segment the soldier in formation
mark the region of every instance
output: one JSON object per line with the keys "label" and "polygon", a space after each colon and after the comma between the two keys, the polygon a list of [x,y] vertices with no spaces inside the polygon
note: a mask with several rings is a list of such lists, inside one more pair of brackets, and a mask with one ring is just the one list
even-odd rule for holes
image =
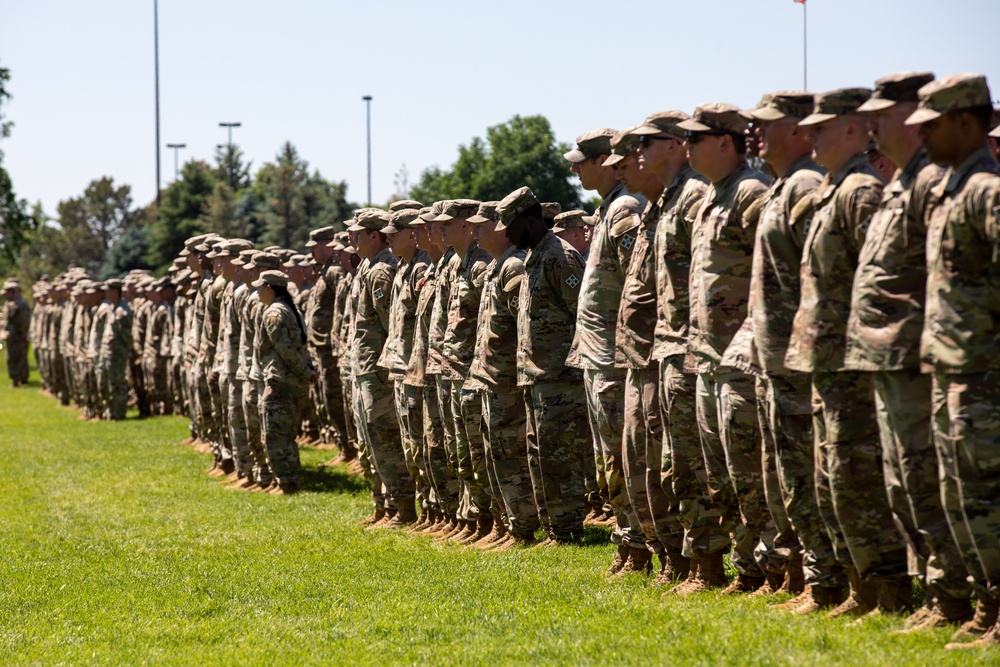
{"label": "soldier in formation", "polygon": [[[602,128],[583,133],[565,156],[583,187],[602,196],[597,212],[563,211],[523,187],[492,203],[463,199],[359,209],[339,233],[331,226],[311,231],[307,255],[209,234],[190,238],[166,277],[138,273],[97,284],[77,269],[36,285],[32,318],[15,282],[5,283],[4,336],[14,385],[26,380],[24,338],[30,331],[45,389],[89,418],[122,419],[130,391],[140,416],[179,413],[190,418],[191,442],[214,456],[210,473],[241,489],[291,495],[301,489],[298,444],[323,441],[340,449],[332,464],[346,464],[371,482],[372,514],[363,523],[495,551],[573,544],[589,524],[609,527],[616,552],[608,574],[649,576],[672,597],[713,589],[757,598],[786,594],[773,608],[790,613],[865,618],[885,613],[905,616],[900,634],[956,625],[950,649],[1000,645],[1000,471],[1000,359],[996,354],[1000,317],[1000,171],[993,148],[999,135],[985,77],[968,73],[937,80],[928,72],[909,72],[881,78],[870,88],[770,92],[751,110],[720,102],[654,113],[623,132]],[[924,605],[914,610],[913,578],[926,590]],[[737,576],[730,582],[722,559],[728,554]]]}

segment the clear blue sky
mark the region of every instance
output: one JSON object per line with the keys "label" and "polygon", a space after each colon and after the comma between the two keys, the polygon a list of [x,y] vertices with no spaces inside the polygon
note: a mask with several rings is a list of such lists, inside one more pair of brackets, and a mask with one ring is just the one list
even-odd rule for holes
{"label": "clear blue sky", "polygon": [[[791,0],[512,0],[488,2],[473,0],[282,0],[160,0],[161,143],[187,143],[181,159],[212,159],[216,145],[227,140],[219,121],[242,121],[233,137],[256,167],[273,158],[284,141],[291,140],[305,159],[328,179],[347,180],[351,201],[366,199],[364,95],[373,95],[373,200],[384,201],[394,192],[393,176],[405,163],[413,184],[424,167],[452,164],[458,145],[515,115],[546,115],[563,142],[597,126],[625,127],[660,109],[679,108],[690,112],[699,103],[719,100],[750,107],[767,91],[802,87],[802,7]],[[137,205],[154,197],[153,0],[0,0],[0,64],[10,68],[12,101],[4,109],[15,125],[12,137],[0,144],[17,193],[54,216],[59,200],[79,195],[91,180],[105,175],[132,186]],[[966,71],[986,72],[1000,99],[1000,1],[991,0],[808,0],[810,90],[872,84],[879,75],[926,68],[939,76]],[[163,186],[173,180],[173,152],[162,148]]]}

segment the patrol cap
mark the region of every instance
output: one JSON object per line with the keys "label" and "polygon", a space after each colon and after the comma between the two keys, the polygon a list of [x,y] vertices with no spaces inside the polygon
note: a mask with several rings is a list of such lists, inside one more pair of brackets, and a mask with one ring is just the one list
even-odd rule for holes
{"label": "patrol cap", "polygon": [[258,288],[266,284],[275,287],[287,288],[288,281],[288,277],[280,271],[274,270],[265,270],[260,275],[257,280],[253,281],[252,286]]}
{"label": "patrol cap", "polygon": [[919,102],[917,110],[909,116],[905,123],[911,125],[921,124],[940,117],[947,112],[975,107],[992,105],[988,84],[984,75],[975,73],[967,73],[949,76],[926,84],[918,91]]}
{"label": "patrol cap", "polygon": [[121,290],[124,284],[122,280],[117,278],[113,278],[104,281],[104,290]]}
{"label": "patrol cap", "polygon": [[690,115],[685,112],[677,110],[668,110],[654,113],[647,117],[642,125],[637,126],[631,130],[631,135],[644,136],[663,134],[668,134],[679,139],[684,139],[685,135],[684,130],[677,128],[678,124],[686,120],[690,119]]}
{"label": "patrol cap", "polygon": [[392,202],[389,206],[389,212],[392,213],[402,210],[410,209],[414,209],[418,210],[424,207],[422,203],[418,201],[410,199],[405,199]]}
{"label": "patrol cap", "polygon": [[196,246],[200,245],[210,235],[206,234],[199,235],[193,236],[185,240],[184,247],[179,254],[181,257],[185,257],[195,251]]}
{"label": "patrol cap", "polygon": [[686,132],[699,133],[725,133],[742,135],[747,128],[748,120],[743,116],[740,108],[731,104],[716,102],[701,105],[695,108],[691,118],[678,123],[677,127]]}
{"label": "patrol cap", "polygon": [[988,136],[995,138],[1000,138],[1000,125],[999,125],[993,129],[989,134]]}
{"label": "patrol cap", "polygon": [[286,268],[294,268],[301,267],[305,256],[297,253],[291,255],[284,260],[283,266]]}
{"label": "patrol cap", "polygon": [[991,129],[994,129],[1000,126],[1000,107],[994,107],[990,125]]}
{"label": "patrol cap", "polygon": [[754,109],[746,113],[751,119],[765,121],[775,121],[790,117],[802,119],[811,114],[814,107],[815,94],[804,91],[782,91],[768,94],[763,97],[760,104]]}
{"label": "patrol cap", "polygon": [[240,251],[238,256],[234,257],[231,261],[232,264],[236,266],[245,266],[251,262],[254,255],[260,252],[252,248],[244,249]]}
{"label": "patrol cap", "polygon": [[18,289],[21,287],[19,283],[10,279],[9,279],[4,282],[3,287],[3,291],[14,290]]}
{"label": "patrol cap", "polygon": [[261,251],[254,255],[249,263],[244,266],[250,270],[260,268],[274,270],[280,269],[282,265],[282,261],[280,257],[273,253]]}
{"label": "patrol cap", "polygon": [[192,250],[204,253],[211,252],[217,244],[223,240],[221,237],[215,234],[207,234],[201,242],[193,247]]}
{"label": "patrol cap", "polygon": [[541,204],[543,212],[543,218],[549,220],[553,220],[563,211],[560,203],[556,202],[543,202]]}
{"label": "patrol cap", "polygon": [[397,233],[401,231],[413,229],[412,223],[419,217],[419,210],[410,208],[408,209],[400,209],[390,214],[390,221],[388,225],[380,230],[382,233],[389,234]]}
{"label": "patrol cap", "polygon": [[420,223],[426,223],[433,222],[438,215],[443,211],[447,200],[441,200],[433,203],[429,210],[423,211],[419,217]]}
{"label": "patrol cap", "polygon": [[445,222],[458,219],[466,219],[477,213],[480,202],[476,200],[468,199],[456,199],[443,202],[442,210],[432,221]]}
{"label": "patrol cap", "polygon": [[555,224],[552,230],[554,232],[559,232],[571,229],[578,229],[593,225],[591,216],[585,210],[571,210],[555,216]]}
{"label": "patrol cap", "polygon": [[498,218],[496,210],[499,203],[498,201],[490,201],[481,203],[476,214],[468,218],[467,222],[471,224],[482,224],[488,222],[496,222]]}
{"label": "patrol cap", "polygon": [[818,125],[838,117],[842,117],[859,113],[860,106],[870,98],[872,93],[870,89],[858,87],[837,89],[815,95],[813,112],[797,124],[801,126],[809,126]]}
{"label": "patrol cap", "polygon": [[335,238],[336,230],[331,226],[327,226],[312,230],[309,232],[309,241],[304,245],[308,248],[318,245],[325,245]]}
{"label": "patrol cap", "polygon": [[390,222],[390,218],[389,213],[380,209],[370,208],[358,211],[355,216],[354,223],[347,230],[351,232],[370,231],[379,231]]}
{"label": "patrol cap", "polygon": [[576,148],[567,152],[562,156],[571,163],[577,163],[611,153],[611,139],[617,131],[609,128],[599,128],[585,133],[576,138]]}
{"label": "patrol cap", "polygon": [[498,203],[496,211],[498,218],[498,222],[496,226],[497,231],[503,230],[520,214],[535,206],[540,204],[540,203],[528,186],[522,186],[509,194]]}
{"label": "patrol cap", "polygon": [[336,232],[333,240],[327,246],[342,252],[345,246],[349,244],[349,233],[346,231]]}
{"label": "patrol cap", "polygon": [[639,145],[639,136],[632,133],[632,130],[642,126],[633,126],[615,134],[611,141],[612,154],[601,165],[605,167],[610,167],[620,162],[636,150]]}
{"label": "patrol cap", "polygon": [[918,102],[918,92],[921,87],[934,80],[934,75],[930,72],[905,72],[886,76],[876,80],[876,85],[871,97],[857,109],[859,113],[870,113],[886,110],[901,102]]}
{"label": "patrol cap", "polygon": [[[238,256],[243,250],[251,249],[255,246],[251,241],[244,239],[231,239],[224,241],[218,245],[214,255],[217,257],[225,257],[229,256],[234,257]],[[214,256],[210,252],[209,257]]]}

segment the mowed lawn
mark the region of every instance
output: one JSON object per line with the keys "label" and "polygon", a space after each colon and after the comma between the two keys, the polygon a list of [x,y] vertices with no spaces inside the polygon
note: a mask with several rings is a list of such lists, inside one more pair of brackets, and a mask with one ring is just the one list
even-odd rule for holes
{"label": "mowed lawn", "polygon": [[342,471],[316,468],[331,452],[303,451],[305,493],[286,498],[228,490],[205,474],[210,458],[178,443],[188,434],[181,418],[129,419],[122,423],[87,423],[40,392],[36,374],[27,388],[12,390],[3,373],[0,384],[0,664],[225,664],[268,665],[329,664],[446,664],[907,665],[999,664],[1000,652],[950,653],[943,651],[949,630],[916,637],[890,637],[899,620],[881,619],[850,628],[849,621],[791,617],[768,609],[764,600],[726,599],[714,593],[667,601],[640,576],[611,581],[603,573],[614,553],[605,531],[589,529],[586,546],[492,554],[395,532],[362,530],[356,523],[369,512],[363,481]]}

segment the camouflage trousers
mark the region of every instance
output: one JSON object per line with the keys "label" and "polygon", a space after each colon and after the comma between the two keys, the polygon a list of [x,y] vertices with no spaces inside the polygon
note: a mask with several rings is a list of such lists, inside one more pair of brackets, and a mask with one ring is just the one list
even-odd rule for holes
{"label": "camouflage trousers", "polygon": [[399,422],[395,418],[394,382],[389,382],[387,372],[379,371],[358,376],[357,385],[360,395],[358,421],[364,446],[387,495],[387,508],[413,510],[415,499],[415,482],[406,465]]}
{"label": "camouflage trousers", "polygon": [[28,378],[28,345],[18,342],[14,343],[8,340],[4,344],[4,348],[7,358],[7,372],[12,382],[26,382]]}
{"label": "camouflage trousers", "polygon": [[570,540],[581,534],[587,507],[584,480],[587,468],[585,461],[591,450],[591,442],[581,431],[580,425],[586,420],[586,401],[582,382],[562,382],[535,384],[525,389],[526,433],[528,461],[536,505],[541,525],[549,536],[556,539]]}
{"label": "camouflage trousers", "polygon": [[[786,559],[798,551],[802,551],[803,571],[806,584],[835,587],[847,584],[843,565],[837,561],[829,535],[821,522],[816,492],[816,461],[813,429],[811,375],[802,373],[757,379],[757,405],[763,440],[763,467],[765,475],[764,487],[768,505],[776,525],[775,551]],[[781,517],[790,524],[790,529],[783,527]]]}
{"label": "camouflage trousers", "polygon": [[671,488],[678,501],[679,519],[684,530],[682,553],[687,557],[710,554],[730,550],[731,541],[728,531],[723,529],[720,511],[711,497],[696,414],[696,373],[685,372],[683,355],[674,355],[660,361],[659,380],[661,421],[665,425],[662,461],[662,484]]}
{"label": "camouflage trousers", "polygon": [[[624,402],[624,376],[621,370],[606,371],[584,370],[583,375],[587,412],[591,432],[597,482],[601,497],[614,512],[617,525],[611,536],[613,542],[618,544],[623,542],[638,549],[644,547],[646,540],[639,517],[631,506],[623,472],[622,445]],[[589,481],[591,477],[589,461],[586,468]]]}
{"label": "camouflage trousers", "polygon": [[195,409],[199,435],[204,440],[211,443],[213,452],[217,457],[221,457],[218,441],[219,437],[215,423],[212,407],[212,396],[209,386],[208,378],[197,363],[193,363],[191,369],[192,387],[195,394]]}
{"label": "camouflage trousers", "polygon": [[423,393],[421,388],[405,385],[400,377],[392,380],[394,388],[394,401],[402,444],[405,466],[410,476],[414,480],[417,505],[424,510],[429,509],[429,482],[423,460]]}
{"label": "camouflage trousers", "polygon": [[259,401],[259,397],[263,390],[264,383],[249,379],[243,382],[242,388],[243,392],[242,396],[243,414],[246,425],[247,443],[252,463],[252,479],[262,485],[267,486],[274,478],[268,462],[262,439]]}
{"label": "camouflage trousers", "polygon": [[97,384],[100,389],[104,408],[104,417],[113,420],[125,420],[128,400],[127,363],[123,358],[101,359],[96,368]]}
{"label": "camouflage trousers", "polygon": [[424,460],[431,488],[431,505],[451,518],[457,515],[460,490],[458,479],[450,467],[444,440],[444,429],[441,411],[441,401],[436,377],[428,376],[427,381],[422,389],[423,395]]}
{"label": "camouflage trousers", "polygon": [[1000,601],[1000,373],[993,370],[980,374],[949,375],[938,371],[934,375],[932,401],[934,438],[942,466],[942,500],[948,521],[977,593]]}
{"label": "camouflage trousers", "polygon": [[[209,373],[209,389],[211,394],[212,414],[213,423],[217,434],[217,441],[221,460],[232,460],[232,446],[228,429],[228,413],[226,407],[228,403],[228,378],[212,368]],[[298,434],[298,427],[296,427],[296,438]]]}
{"label": "camouflage trousers", "polygon": [[347,425],[344,409],[342,381],[335,357],[331,355],[327,358],[321,356],[319,379],[316,386],[323,405],[323,410],[326,419],[327,437],[329,441],[334,443],[341,448],[345,445],[341,444],[348,438]]}
{"label": "camouflage trousers", "polygon": [[[835,526],[839,535],[830,534],[837,559],[845,565],[852,563],[862,578],[894,578],[906,575],[907,568],[905,546],[892,518],[886,493],[876,418],[871,373],[850,371],[813,373],[813,406],[816,453],[817,497],[821,516],[828,529]],[[846,545],[846,554],[841,545]]]}
{"label": "camouflage trousers", "polygon": [[452,380],[450,396],[457,465],[456,472],[462,486],[462,501],[459,506],[466,508],[465,516],[459,516],[469,521],[491,514],[492,495],[485,458],[482,424],[482,400],[478,391],[466,390],[464,381]]}
{"label": "camouflage trousers", "polygon": [[455,415],[451,398],[452,394],[452,382],[436,374],[433,378],[437,386],[437,396],[441,425],[442,443],[447,457],[448,475],[456,479],[458,492],[456,515],[458,519],[467,520],[470,512],[469,505],[469,500],[464,491],[464,486],[458,476],[458,450],[455,433]]}
{"label": "camouflage trousers", "polygon": [[756,554],[764,531],[772,526],[764,497],[759,433],[756,420],[754,379],[743,372],[699,373],[697,381],[697,416],[706,465],[709,475],[709,488],[722,512],[723,524],[733,535],[732,563],[741,574],[754,577],[763,577],[762,563],[758,563]]}
{"label": "camouflage trousers", "polygon": [[531,537],[539,526],[539,522],[528,463],[526,428],[525,400],[522,393],[497,393],[491,390],[487,390],[482,393],[482,407],[486,428],[484,432],[486,452],[502,505],[502,510],[509,532],[518,537]]}
{"label": "camouflage trousers", "polygon": [[352,400],[358,439],[358,460],[363,475],[370,485],[373,504],[375,508],[389,509],[387,493],[382,481],[377,472],[367,438],[364,421],[364,408],[361,389],[358,381],[358,377],[352,374],[350,382]]}
{"label": "camouflage trousers", "polygon": [[254,462],[251,453],[248,437],[248,426],[243,405],[244,387],[244,380],[233,378],[229,385],[227,406],[229,418],[228,422],[231,442],[233,443],[233,457],[235,468],[240,477],[252,478],[253,474]]}
{"label": "camouflage trousers", "polygon": [[145,374],[141,361],[138,357],[133,357],[129,364],[129,369],[131,377],[130,385],[135,393],[136,399],[136,404],[141,417],[150,416],[150,405],[149,396],[146,385]]}
{"label": "camouflage trousers", "polygon": [[778,471],[777,450],[777,439],[786,437],[786,433],[777,433],[772,427],[769,415],[767,398],[768,384],[765,378],[755,377],[755,405],[761,440],[761,462],[762,480],[765,503],[772,522],[772,529],[762,532],[756,554],[758,561],[766,571],[776,573],[783,570],[790,555],[801,551],[801,545],[792,527],[783,503]]}
{"label": "camouflage trousers", "polygon": [[892,516],[907,548],[909,574],[920,577],[935,594],[966,600],[970,594],[966,569],[948,524],[942,503],[938,461],[931,433],[931,404],[932,378],[918,369],[874,372],[875,399],[882,450],[883,470]]}
{"label": "camouflage trousers", "polygon": [[646,548],[655,553],[661,553],[664,547],[681,549],[683,540],[683,529],[677,515],[678,502],[670,484],[664,487],[662,481],[663,435],[658,390],[658,368],[631,369],[627,371],[624,387],[624,425],[622,441],[623,473],[630,504],[639,519],[646,541]]}
{"label": "camouflage trousers", "polygon": [[358,430],[354,412],[353,381],[351,373],[343,367],[338,366],[338,375],[341,399],[343,404],[342,413],[344,417],[344,439],[337,445],[348,460],[352,459],[358,455]]}
{"label": "camouflage trousers", "polygon": [[168,371],[169,358],[158,355],[154,358],[147,359],[143,374],[151,412],[158,415],[169,414],[173,411],[173,401],[170,395],[170,385]]}
{"label": "camouflage trousers", "polygon": [[259,399],[259,407],[261,418],[262,439],[270,468],[277,482],[281,485],[298,483],[301,470],[298,447],[296,440],[303,404],[307,394],[307,386],[292,382],[279,382],[274,380],[265,382],[264,390]]}

